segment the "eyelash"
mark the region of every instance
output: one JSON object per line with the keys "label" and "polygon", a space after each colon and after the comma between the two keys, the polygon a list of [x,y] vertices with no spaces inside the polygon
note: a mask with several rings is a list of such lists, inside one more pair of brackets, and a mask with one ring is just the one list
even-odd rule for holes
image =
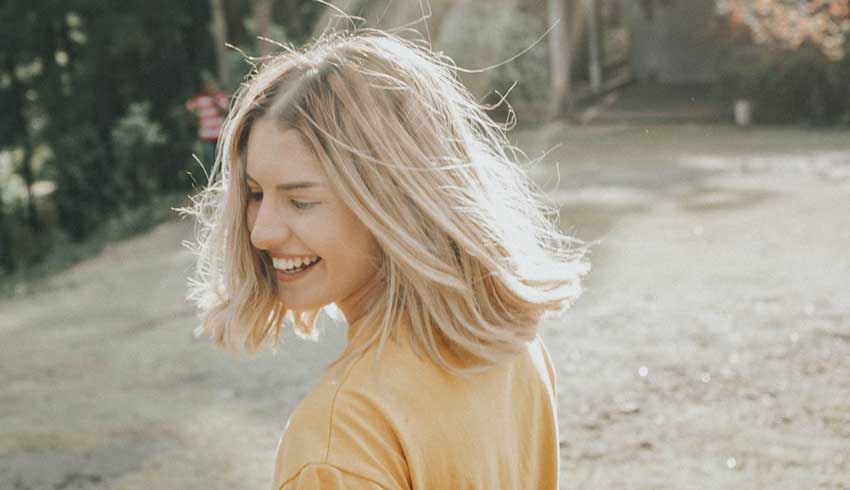
{"label": "eyelash", "polygon": [[[294,206],[298,209],[302,210],[311,208],[319,203],[316,202],[310,202],[294,200],[290,200],[293,206]],[[261,201],[263,196],[263,192],[256,192],[248,191],[248,199],[252,201]]]}
{"label": "eyelash", "polygon": [[307,209],[311,208],[317,204],[319,203],[314,202],[307,202],[303,201],[291,200],[290,202],[298,209]]}

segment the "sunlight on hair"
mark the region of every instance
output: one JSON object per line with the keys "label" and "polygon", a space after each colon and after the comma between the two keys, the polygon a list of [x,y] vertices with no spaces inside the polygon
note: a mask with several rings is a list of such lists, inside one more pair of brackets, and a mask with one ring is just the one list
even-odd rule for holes
{"label": "sunlight on hair", "polygon": [[[197,218],[197,268],[190,282],[190,296],[202,313],[204,328],[219,345],[255,352],[268,340],[277,347],[281,325],[289,318],[299,336],[316,339],[318,311],[292,312],[277,294],[275,274],[268,257],[251,247],[245,216],[245,146],[253,124],[261,117],[274,117],[281,127],[299,131],[318,159],[332,189],[376,238],[384,257],[379,267],[386,286],[365,316],[352,325],[354,335],[336,365],[352,360],[374,345],[380,350],[386,340],[407,337],[416,352],[458,375],[476,372],[524,349],[525,343],[536,338],[541,317],[562,314],[581,294],[580,277],[589,270],[586,245],[556,228],[557,210],[544,204],[544,195],[515,160],[522,152],[508,143],[505,126],[493,121],[458,80],[456,66],[447,56],[433,53],[428,46],[373,29],[329,33],[302,49],[281,46],[281,53],[260,60],[239,89],[223,130],[220,153],[208,188],[194,198],[192,208],[185,210]],[[339,319],[341,314],[335,307],[328,314]]]}

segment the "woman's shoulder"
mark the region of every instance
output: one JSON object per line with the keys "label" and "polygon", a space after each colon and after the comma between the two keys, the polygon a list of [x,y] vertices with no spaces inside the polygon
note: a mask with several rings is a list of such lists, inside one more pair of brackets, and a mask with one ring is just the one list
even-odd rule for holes
{"label": "woman's shoulder", "polygon": [[387,341],[382,350],[374,346],[367,350],[346,375],[344,381],[340,385],[339,400],[344,408],[352,408],[349,403],[368,405],[359,409],[378,412],[380,416],[392,418],[402,412],[425,410],[431,405],[450,406],[455,399],[464,399],[461,395],[488,385],[496,386],[506,383],[509,378],[529,380],[536,377],[549,393],[554,395],[556,380],[552,362],[542,338],[539,334],[531,340],[514,356],[480,374],[465,378],[448,372],[425,355],[416,353],[412,345],[402,338],[394,341]]}
{"label": "woman's shoulder", "polygon": [[460,428],[471,421],[462,417],[471,409],[487,411],[481,404],[493,405],[497,399],[509,404],[509,394],[516,390],[509,385],[518,383],[527,389],[531,378],[539,378],[542,397],[553,399],[554,372],[543,342],[539,337],[527,344],[527,349],[512,362],[489,374],[472,380],[460,380],[449,375],[432,363],[415,355],[409,345],[388,342],[379,356],[376,347],[372,347],[347,366],[328,370],[315,387],[298,405],[288,423],[278,449],[275,478],[278,485],[295,477],[306,468],[331,468],[363,479],[376,481],[388,488],[402,488],[409,477],[408,459],[440,446],[442,439],[435,431],[434,413],[443,413],[442,422]]}
{"label": "woman's shoulder", "polygon": [[303,398],[294,411],[290,423],[297,423],[299,429],[311,431],[328,429],[330,424],[335,423],[346,422],[348,413],[357,413],[363,422],[375,425],[384,423],[387,416],[386,410],[393,404],[387,398],[401,384],[406,384],[409,377],[420,361],[412,359],[398,344],[387,342],[380,355],[376,346],[370,347],[355,359],[347,364],[336,365],[328,368],[311,391]]}
{"label": "woman's shoulder", "polygon": [[370,377],[364,373],[369,359],[368,352],[348,365],[337,369],[329,369],[314,387],[296,407],[289,420],[277,450],[275,473],[275,481],[278,486],[308,468],[335,468],[345,474],[376,482],[389,488],[399,488],[406,479],[406,467],[402,450],[386,402],[376,388],[366,381]]}

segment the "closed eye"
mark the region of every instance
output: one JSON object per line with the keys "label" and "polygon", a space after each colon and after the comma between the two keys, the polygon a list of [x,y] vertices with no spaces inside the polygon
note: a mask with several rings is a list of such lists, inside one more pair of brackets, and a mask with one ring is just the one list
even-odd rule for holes
{"label": "closed eye", "polygon": [[311,208],[316,205],[320,203],[316,202],[308,202],[304,201],[292,200],[291,203],[298,209],[307,209]]}
{"label": "closed eye", "polygon": [[249,191],[248,194],[248,200],[253,201],[261,201],[263,196],[263,193],[259,191]]}

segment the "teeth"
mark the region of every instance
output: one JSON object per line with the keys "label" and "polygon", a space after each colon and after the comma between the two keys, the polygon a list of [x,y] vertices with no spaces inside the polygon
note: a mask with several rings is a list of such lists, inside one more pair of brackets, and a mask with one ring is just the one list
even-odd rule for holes
{"label": "teeth", "polygon": [[319,257],[317,256],[313,256],[311,257],[301,257],[294,259],[273,259],[273,264],[276,269],[283,270],[289,270],[298,268],[309,265],[318,261]]}

